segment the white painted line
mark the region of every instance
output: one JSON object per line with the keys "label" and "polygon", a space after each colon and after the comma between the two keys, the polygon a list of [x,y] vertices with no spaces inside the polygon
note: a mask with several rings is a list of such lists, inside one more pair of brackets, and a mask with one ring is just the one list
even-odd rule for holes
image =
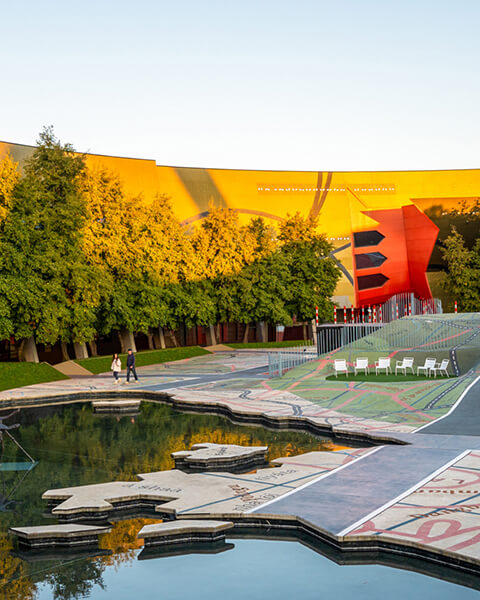
{"label": "white painted line", "polygon": [[470,449],[463,452],[426,477],[404,492],[375,510],[338,533],[337,536],[341,537],[346,535],[364,523],[368,521],[392,506],[421,487],[454,464],[460,460],[466,455],[470,453]]}
{"label": "white painted line", "polygon": [[[337,473],[345,468],[355,464],[366,457],[371,455],[382,448],[384,446],[378,446],[373,449],[369,452],[350,462],[328,472],[323,474],[311,481],[304,484],[303,485],[261,505],[248,510],[245,514],[248,514],[263,508],[271,504],[287,497],[298,492],[299,491],[306,488],[331,475]],[[288,485],[288,482],[285,483]]]}
{"label": "white painted line", "polygon": [[428,423],[420,427],[411,433],[416,433],[429,426],[447,417],[453,412],[463,399],[470,390],[480,379],[480,375],[473,381],[472,381],[462,393],[458,399],[448,412],[444,415],[435,420]]}

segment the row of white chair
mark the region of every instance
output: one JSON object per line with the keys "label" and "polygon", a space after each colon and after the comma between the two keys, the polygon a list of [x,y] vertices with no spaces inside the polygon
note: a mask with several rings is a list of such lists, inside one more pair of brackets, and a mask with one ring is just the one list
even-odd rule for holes
{"label": "row of white chair", "polygon": [[[433,373],[436,378],[438,372],[448,377],[448,371],[449,359],[442,359],[441,363],[438,363],[435,358],[426,358],[424,364],[417,366],[417,376],[422,372],[426,374],[430,377]],[[414,357],[405,357],[400,361],[396,359],[395,370],[395,376],[399,371],[403,371],[405,376],[409,368],[414,375]],[[374,366],[376,375],[384,370],[385,374],[392,373],[391,362],[390,357],[380,357]],[[358,371],[362,371],[366,374],[370,372],[370,368],[368,358],[362,357],[358,357],[353,367],[355,376]],[[346,359],[334,359],[334,368],[337,378],[339,373],[344,373],[348,376],[349,371]]]}

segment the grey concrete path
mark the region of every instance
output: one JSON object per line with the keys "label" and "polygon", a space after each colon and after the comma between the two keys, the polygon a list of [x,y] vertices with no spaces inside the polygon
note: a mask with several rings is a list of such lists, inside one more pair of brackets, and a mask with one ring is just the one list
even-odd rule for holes
{"label": "grey concrete path", "polygon": [[137,388],[152,391],[160,391],[164,390],[203,384],[213,382],[218,382],[242,378],[258,378],[265,374],[267,366],[262,366],[243,370],[226,373],[191,375],[193,374],[175,374],[174,372],[165,374],[164,377],[182,377],[182,380],[173,382],[165,383],[151,384],[143,385],[141,379]]}
{"label": "grey concrete path", "polygon": [[[425,446],[385,446],[310,485],[276,501],[264,507],[257,508],[254,512],[263,514],[288,515],[295,515],[331,533],[338,534],[418,485],[422,481],[458,457],[465,449],[464,445],[451,444],[454,448],[448,448]],[[477,448],[480,448],[480,440],[477,438]]]}
{"label": "grey concrete path", "polygon": [[467,393],[461,401],[452,412],[443,418],[421,429],[424,434],[457,435],[480,436],[480,378]]}
{"label": "grey concrete path", "polygon": [[480,379],[467,393],[452,413],[416,433],[395,435],[396,439],[406,442],[408,446],[386,446],[311,485],[255,511],[259,513],[296,515],[336,535],[348,529],[414,488],[422,481],[458,457],[466,450],[480,450]]}
{"label": "grey concrete path", "polygon": [[327,531],[336,534],[347,531],[355,524],[363,521],[376,512],[416,487],[435,472],[440,471],[465,451],[480,449],[480,378],[474,384],[451,413],[415,433],[409,434],[396,434],[395,438],[405,441],[409,446],[387,446],[310,485],[255,511],[259,513],[296,515]]}

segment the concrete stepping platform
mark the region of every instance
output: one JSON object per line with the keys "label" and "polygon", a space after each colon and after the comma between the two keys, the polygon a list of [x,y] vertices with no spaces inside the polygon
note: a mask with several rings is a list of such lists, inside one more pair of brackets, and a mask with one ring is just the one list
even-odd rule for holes
{"label": "concrete stepping platform", "polygon": [[203,542],[195,543],[180,543],[165,545],[144,547],[137,557],[138,560],[147,560],[177,556],[182,556],[196,554],[207,554],[211,555],[225,552],[234,548],[234,544],[224,541],[207,543]]}
{"label": "concrete stepping platform", "polygon": [[116,414],[121,413],[128,413],[137,412],[141,404],[141,400],[133,398],[131,399],[122,399],[102,400],[91,402],[95,413],[112,413]]}
{"label": "concrete stepping platform", "polygon": [[170,521],[156,524],[147,525],[142,528],[136,538],[143,539],[145,547],[158,546],[167,546],[175,544],[206,543],[217,543],[225,540],[225,531],[233,528],[234,524],[229,521],[205,520],[191,520]]}
{"label": "concrete stepping platform", "polygon": [[182,469],[187,469],[191,471],[212,471],[247,470],[266,463],[266,454],[268,450],[268,446],[264,446],[258,447],[208,443],[200,443],[192,446],[190,450],[174,452],[171,455],[175,462],[175,468]]}
{"label": "concrete stepping platform", "polygon": [[169,517],[181,513],[199,514],[224,513],[242,513],[299,487],[321,475],[353,460],[371,449],[359,449],[334,452],[316,452],[305,454],[301,460],[292,460],[296,457],[277,458],[275,462],[281,467],[259,469],[254,473],[237,474],[222,472],[187,473],[177,470],[138,474],[140,481],[118,481],[59,489],[47,490],[41,497],[48,501],[53,514],[62,521],[97,520],[108,519],[123,512],[136,513],[152,512]]}
{"label": "concrete stepping platform", "polygon": [[20,545],[35,549],[51,547],[55,546],[68,547],[98,544],[98,535],[111,532],[111,527],[103,527],[75,524],[59,524],[55,525],[46,525],[26,527],[13,527],[8,530],[17,537]]}

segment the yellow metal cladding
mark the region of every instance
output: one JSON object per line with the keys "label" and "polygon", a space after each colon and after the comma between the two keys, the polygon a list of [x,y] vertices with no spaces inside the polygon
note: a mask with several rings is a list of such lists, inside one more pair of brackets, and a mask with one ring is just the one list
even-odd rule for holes
{"label": "yellow metal cladding", "polygon": [[[350,242],[352,231],[371,228],[377,223],[363,213],[367,210],[392,209],[414,204],[421,210],[428,213],[434,209],[440,215],[456,209],[462,203],[470,204],[477,202],[480,195],[480,169],[431,171],[347,172],[248,171],[225,169],[209,169],[157,166],[155,161],[88,154],[86,158],[89,167],[106,169],[119,175],[129,195],[142,195],[146,202],[158,192],[171,197],[174,210],[180,220],[186,223],[194,223],[204,216],[210,202],[236,210],[244,222],[255,216],[261,216],[274,223],[298,211],[304,215],[317,215],[319,220],[319,230],[324,231],[338,249]],[[0,158],[8,152],[21,163],[33,152],[34,147],[0,142]],[[348,272],[353,273],[351,248],[339,251],[336,255]],[[344,277],[337,291],[339,296],[352,298],[353,287],[348,277]]]}

